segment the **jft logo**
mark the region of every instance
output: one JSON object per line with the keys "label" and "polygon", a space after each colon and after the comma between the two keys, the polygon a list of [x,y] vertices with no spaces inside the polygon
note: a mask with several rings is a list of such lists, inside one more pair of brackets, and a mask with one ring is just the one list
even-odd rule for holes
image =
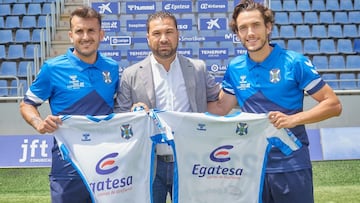
{"label": "jft logo", "polygon": [[118,166],[114,166],[115,161],[114,158],[118,156],[118,153],[112,153],[105,156],[101,159],[99,161],[96,165],[96,172],[99,174],[104,175],[112,173],[118,169]]}
{"label": "jft logo", "polygon": [[233,148],[233,146],[231,145],[225,145],[217,148],[210,153],[210,159],[215,162],[225,162],[230,160],[229,151],[229,150]]}
{"label": "jft logo", "polygon": [[22,163],[25,162],[29,159],[31,160],[38,156],[39,159],[39,152],[40,154],[40,159],[43,158],[48,158],[48,154],[47,154],[46,150],[48,147],[46,140],[33,139],[30,143],[28,139],[24,139],[24,141],[22,145],[21,143],[22,153],[22,158],[18,161]]}

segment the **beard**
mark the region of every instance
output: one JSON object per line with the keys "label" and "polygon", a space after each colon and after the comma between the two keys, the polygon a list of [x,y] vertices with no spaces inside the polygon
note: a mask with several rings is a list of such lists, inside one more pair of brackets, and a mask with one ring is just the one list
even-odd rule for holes
{"label": "beard", "polygon": [[245,40],[243,41],[242,42],[243,46],[245,47],[248,52],[256,52],[261,50],[268,42],[267,40],[264,40],[260,46],[258,47],[253,48],[249,48],[249,45],[248,47]]}

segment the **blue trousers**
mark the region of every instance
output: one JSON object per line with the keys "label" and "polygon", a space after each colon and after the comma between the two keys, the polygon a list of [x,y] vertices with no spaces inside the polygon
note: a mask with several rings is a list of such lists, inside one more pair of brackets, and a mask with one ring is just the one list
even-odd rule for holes
{"label": "blue trousers", "polygon": [[170,194],[171,199],[172,197],[173,179],[174,163],[172,162],[165,162],[158,159],[157,162],[156,173],[152,187],[153,193],[153,203],[166,203],[167,194]]}

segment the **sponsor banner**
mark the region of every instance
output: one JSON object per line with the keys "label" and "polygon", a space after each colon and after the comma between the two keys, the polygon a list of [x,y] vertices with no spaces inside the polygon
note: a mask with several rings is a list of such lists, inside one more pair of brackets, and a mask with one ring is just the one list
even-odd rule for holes
{"label": "sponsor banner", "polygon": [[247,50],[243,47],[239,47],[241,48],[235,48],[235,55],[242,55],[247,53]]}
{"label": "sponsor banner", "polygon": [[181,54],[187,57],[193,57],[193,50],[190,48],[179,48],[177,52],[180,54]]}
{"label": "sponsor banner", "polygon": [[101,26],[104,31],[107,32],[120,32],[120,21],[118,20],[102,20]]}
{"label": "sponsor banner", "polygon": [[168,11],[172,13],[191,13],[192,11],[192,1],[163,1],[162,4],[162,8],[164,11]]}
{"label": "sponsor banner", "polygon": [[227,18],[200,18],[199,21],[198,26],[199,24],[199,30],[226,30],[228,26],[228,22]]}
{"label": "sponsor banner", "polygon": [[220,63],[206,63],[208,64],[207,67],[208,71],[218,74],[224,74],[227,68],[227,65],[224,65]]}
{"label": "sponsor banner", "polygon": [[199,51],[199,58],[202,59],[228,59],[228,48],[200,48]]}
{"label": "sponsor banner", "polygon": [[120,7],[119,2],[92,2],[90,6],[101,14],[110,15],[116,15],[120,13],[119,10],[120,10],[119,7]]}
{"label": "sponsor banner", "polygon": [[126,27],[128,32],[145,31],[147,31],[146,26],[147,21],[146,19],[143,19],[139,20],[127,20],[126,23]]}
{"label": "sponsor banner", "polygon": [[110,36],[110,45],[116,46],[123,45],[130,45],[131,43],[131,37],[129,36]]}
{"label": "sponsor banner", "polygon": [[119,50],[99,50],[102,55],[103,53],[103,55],[111,58],[115,60],[116,61],[121,61],[121,51]]}
{"label": "sponsor banner", "polygon": [[145,38],[146,33],[145,35],[144,33],[144,37],[133,37],[132,39],[132,43],[135,43],[133,44],[138,43],[148,43],[147,40],[146,36]]}
{"label": "sponsor banner", "polygon": [[202,12],[209,13],[213,12],[218,13],[226,13],[228,10],[228,1],[215,1],[203,0],[199,0],[198,3],[198,12]]}
{"label": "sponsor banner", "polygon": [[24,167],[50,167],[52,160],[51,149],[53,146],[53,136],[49,135],[5,135],[0,137],[0,152],[1,156],[0,161],[0,167],[4,168],[13,167],[11,168]]}
{"label": "sponsor banner", "polygon": [[151,14],[156,12],[156,2],[139,2],[135,1],[137,2],[126,2],[126,14]]}
{"label": "sponsor banner", "polygon": [[177,22],[177,26],[178,30],[192,30],[192,19],[178,19]]}
{"label": "sponsor banner", "polygon": [[150,51],[151,50],[145,49],[139,49],[137,50],[128,50],[127,55],[127,59],[131,61],[138,61],[143,59],[149,55]]}

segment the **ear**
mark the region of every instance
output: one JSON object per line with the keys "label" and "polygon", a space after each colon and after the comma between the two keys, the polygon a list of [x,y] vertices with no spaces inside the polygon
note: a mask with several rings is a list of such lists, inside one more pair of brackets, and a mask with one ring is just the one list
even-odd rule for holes
{"label": "ear", "polygon": [[70,31],[68,32],[68,36],[69,38],[71,43],[73,43],[72,32]]}

